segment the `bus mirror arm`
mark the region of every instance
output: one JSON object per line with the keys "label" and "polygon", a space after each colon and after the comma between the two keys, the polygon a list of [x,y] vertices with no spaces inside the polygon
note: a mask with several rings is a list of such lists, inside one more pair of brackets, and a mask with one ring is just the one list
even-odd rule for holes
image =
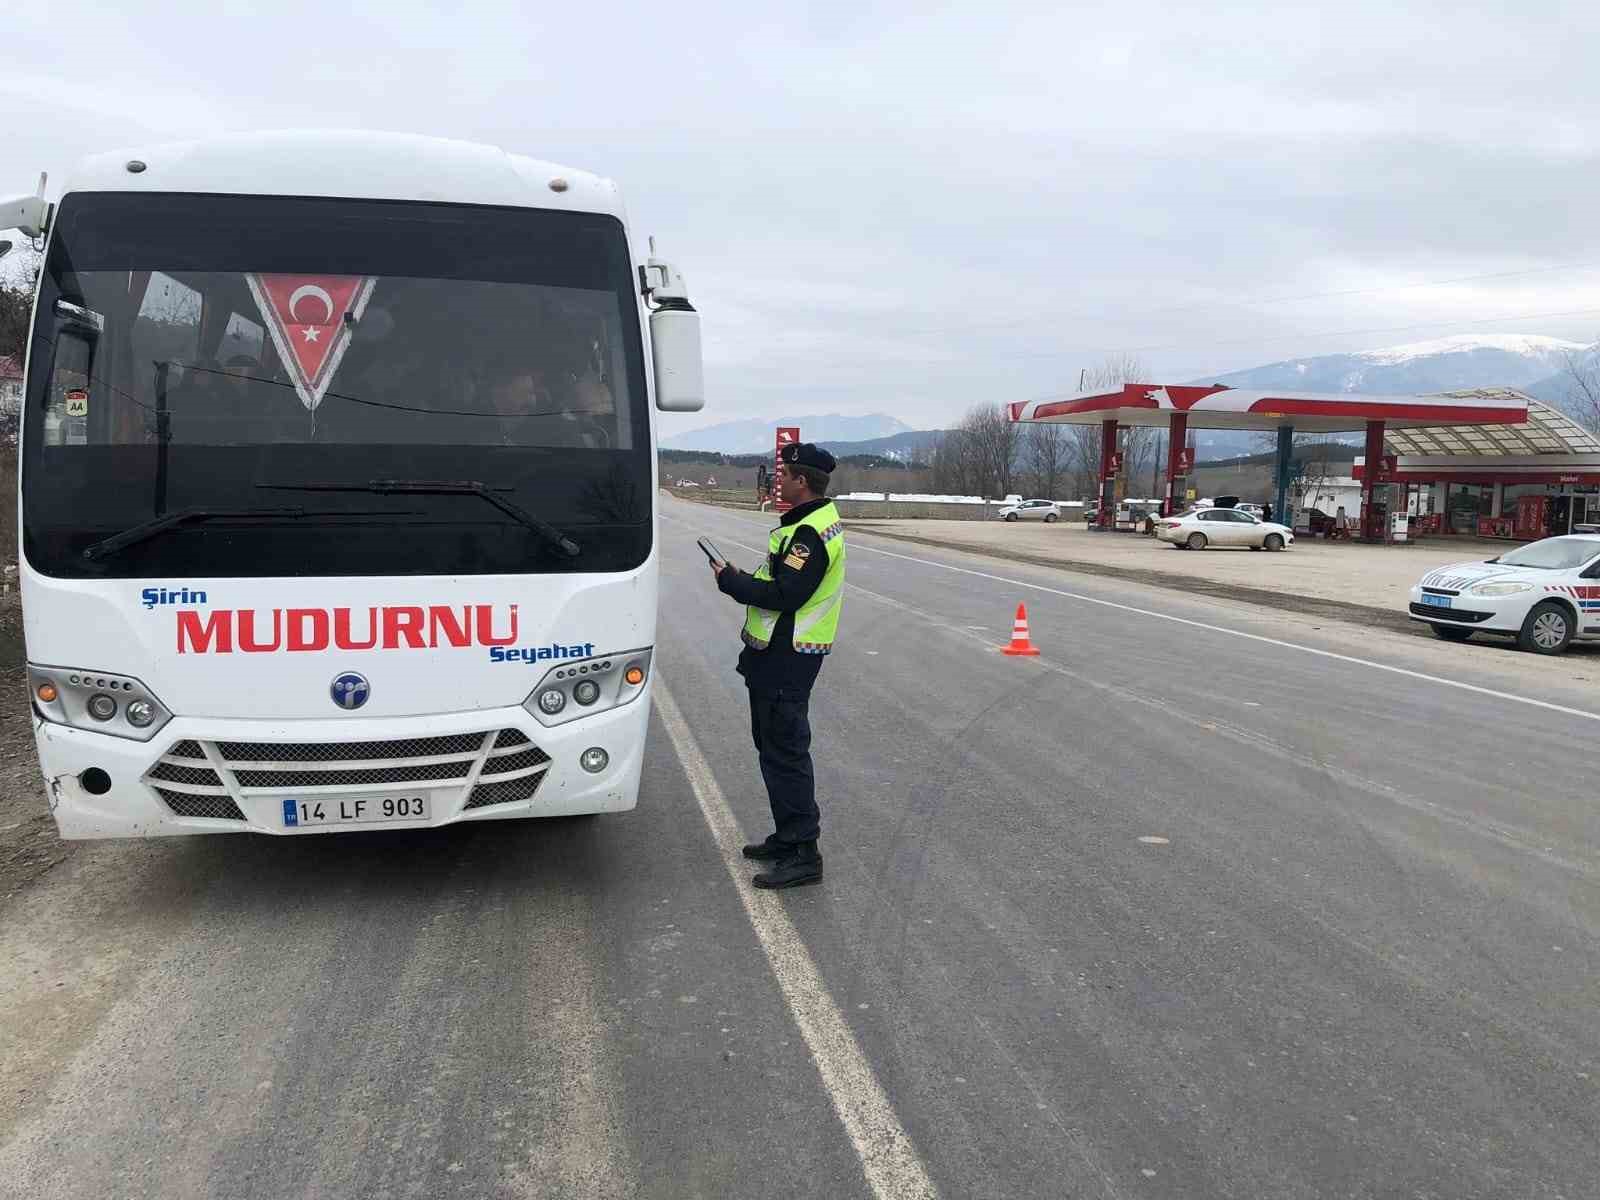
{"label": "bus mirror arm", "polygon": [[39,239],[45,235],[49,227],[50,207],[45,197],[46,175],[41,174],[37,191],[32,194],[0,198],[0,229],[15,228],[31,239]]}

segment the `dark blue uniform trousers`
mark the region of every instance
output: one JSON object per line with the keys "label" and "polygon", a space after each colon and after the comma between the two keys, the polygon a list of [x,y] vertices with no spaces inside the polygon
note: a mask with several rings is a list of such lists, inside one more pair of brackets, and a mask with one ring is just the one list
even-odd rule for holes
{"label": "dark blue uniform trousers", "polygon": [[810,752],[809,695],[797,699],[786,693],[771,694],[751,690],[749,694],[752,722],[752,734],[768,796],[778,840],[790,845],[818,840],[821,815],[816,802],[813,767]]}

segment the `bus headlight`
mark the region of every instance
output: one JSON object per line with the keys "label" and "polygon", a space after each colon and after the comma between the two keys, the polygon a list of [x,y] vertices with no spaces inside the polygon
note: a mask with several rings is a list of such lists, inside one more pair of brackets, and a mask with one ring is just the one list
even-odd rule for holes
{"label": "bus headlight", "polygon": [[140,741],[146,741],[171,720],[172,714],[144,684],[137,679],[104,672],[28,664],[30,689],[36,712],[44,721]]}
{"label": "bus headlight", "polygon": [[555,726],[626,705],[641,695],[648,681],[653,650],[644,648],[570,661],[551,668],[527,697],[523,705],[542,725]]}

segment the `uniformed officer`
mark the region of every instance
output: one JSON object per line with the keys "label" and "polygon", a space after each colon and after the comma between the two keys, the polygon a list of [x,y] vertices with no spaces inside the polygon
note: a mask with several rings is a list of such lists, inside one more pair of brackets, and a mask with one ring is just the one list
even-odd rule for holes
{"label": "uniformed officer", "polygon": [[809,697],[825,656],[831,651],[838,624],[845,567],[845,547],[838,509],[825,497],[836,461],[831,454],[809,443],[784,446],[773,484],[780,498],[791,505],[769,537],[768,555],[752,576],[722,563],[712,563],[720,591],[747,606],[738,667],[749,692],[753,736],[776,830],[763,841],[744,846],[746,858],[772,863],[752,881],[759,888],[780,888],[820,882],[824,863],[817,849],[819,818],[810,748]]}

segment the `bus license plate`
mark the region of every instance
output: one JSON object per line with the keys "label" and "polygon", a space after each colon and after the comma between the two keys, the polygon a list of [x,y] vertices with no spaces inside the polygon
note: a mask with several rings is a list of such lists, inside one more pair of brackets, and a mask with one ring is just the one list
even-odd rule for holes
{"label": "bus license plate", "polygon": [[286,828],[311,826],[403,821],[422,822],[429,818],[428,798],[416,795],[339,797],[316,799],[284,799],[283,804],[283,821]]}
{"label": "bus license plate", "polygon": [[1452,607],[1451,597],[1428,594],[1422,596],[1423,603],[1433,606],[1443,608],[1448,608]]}

